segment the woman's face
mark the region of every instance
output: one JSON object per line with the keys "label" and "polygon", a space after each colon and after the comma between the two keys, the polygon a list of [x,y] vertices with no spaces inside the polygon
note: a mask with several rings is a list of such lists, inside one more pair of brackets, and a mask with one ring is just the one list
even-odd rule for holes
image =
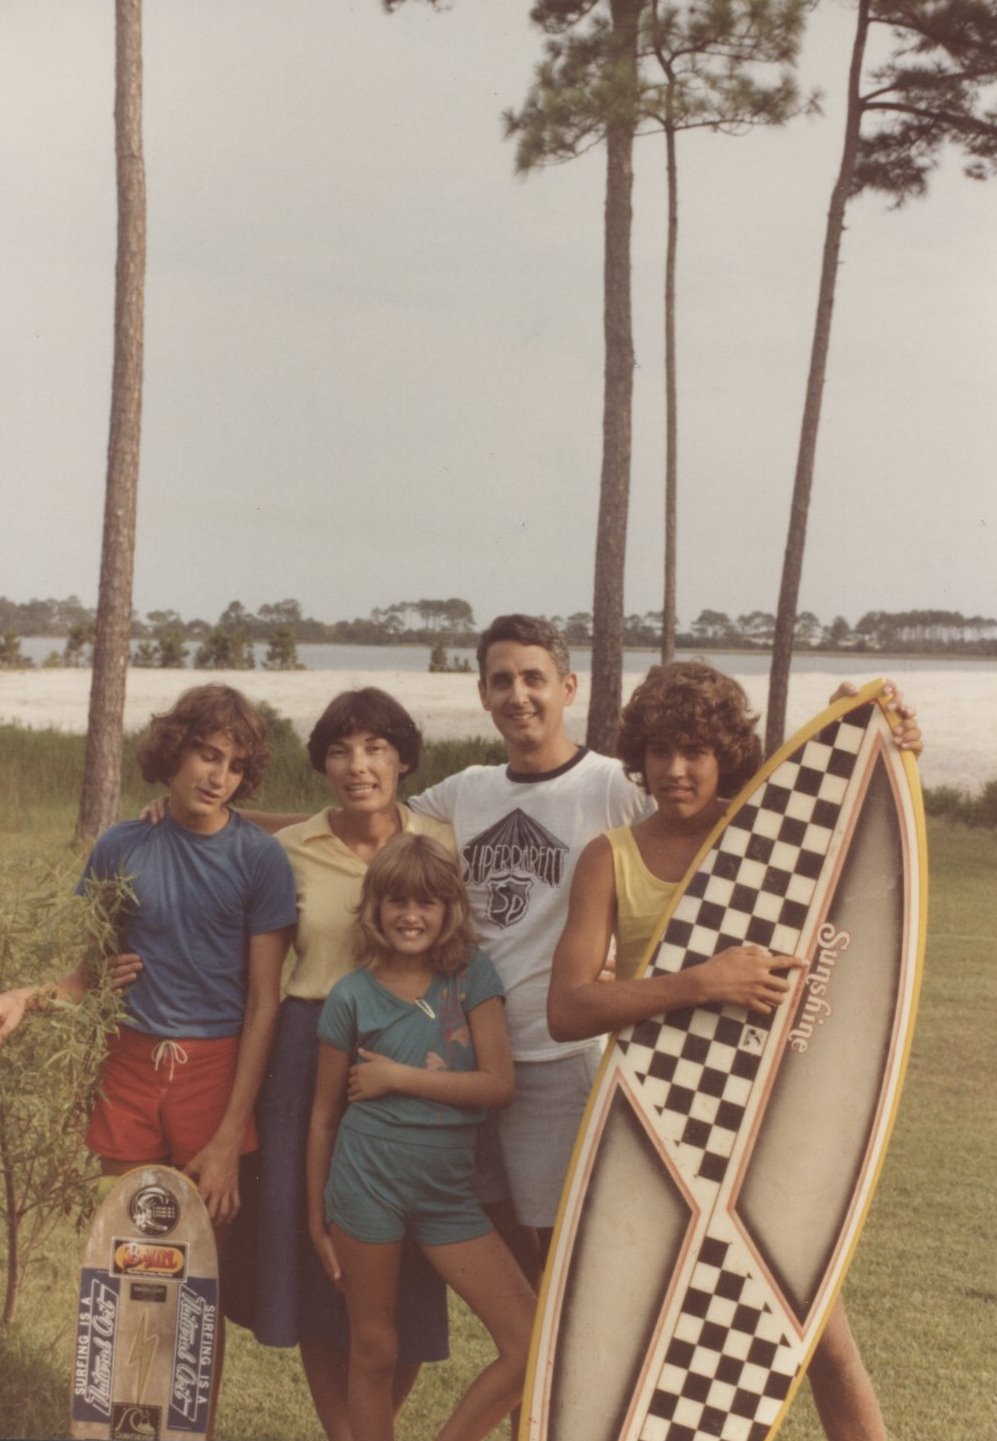
{"label": "woman's face", "polygon": [[399,779],[408,770],[394,745],[383,737],[369,731],[359,731],[331,741],[326,753],[325,772],[336,800],[344,810],[362,813],[374,813],[395,804]]}

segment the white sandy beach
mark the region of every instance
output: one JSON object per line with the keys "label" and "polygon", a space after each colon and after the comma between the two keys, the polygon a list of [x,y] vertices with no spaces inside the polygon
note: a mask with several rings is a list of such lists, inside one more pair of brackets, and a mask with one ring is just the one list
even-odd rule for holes
{"label": "white sandy beach", "polygon": [[[187,672],[132,669],[127,676],[126,727],[139,730],[153,711],[165,709],[186,686],[217,680],[237,686],[253,699],[265,700],[290,719],[304,738],[331,696],[342,690],[376,685],[392,693],[407,707],[430,740],[495,735],[488,716],[480,707],[474,675],[385,670]],[[920,672],[906,681],[907,696],[916,706],[927,744],[921,768],[926,786],[953,785],[974,792],[997,775],[997,742],[993,718],[997,717],[997,669],[967,670],[942,667]],[[0,673],[0,722],[15,722],[36,728],[51,727],[79,733],[86,729],[91,674],[89,670],[55,669]],[[838,673],[816,671],[796,675],[791,683],[788,725],[793,730],[822,708],[840,680]],[[589,676],[579,676],[579,694],[569,714],[569,732],[580,741],[584,736],[589,694]],[[760,712],[766,701],[767,676],[737,675]],[[627,694],[635,681],[624,678]]]}

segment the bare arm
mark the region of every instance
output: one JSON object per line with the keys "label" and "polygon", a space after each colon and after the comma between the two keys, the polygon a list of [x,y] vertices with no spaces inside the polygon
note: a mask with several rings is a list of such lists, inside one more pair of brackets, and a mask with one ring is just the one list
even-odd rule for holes
{"label": "bare arm", "polygon": [[805,967],[806,961],[772,954],[759,946],[747,945],[726,949],[704,963],[676,973],[608,982],[599,978],[617,910],[610,842],[600,835],[584,849],[573,878],[566,925],[554,953],[548,1001],[548,1025],[555,1040],[570,1040],[599,1035],[673,1010],[713,1003],[735,1004],[768,1015],[791,990],[790,982],[773,973],[779,970]]}
{"label": "bare arm", "polygon": [[[246,820],[268,833],[273,834],[287,826],[301,822],[310,818],[306,813],[275,813],[253,810],[246,810],[239,806],[239,814]],[[154,825],[159,824],[167,813],[168,796],[160,796],[146,803],[139,812],[139,819],[147,821]]]}
{"label": "bare arm", "polygon": [[341,1278],[341,1269],[328,1230],[325,1218],[324,1193],[339,1124],[347,1103],[347,1080],[350,1064],[350,1056],[325,1043],[320,1043],[316,1083],[309,1125],[306,1158],[306,1185],[309,1231],[312,1242],[330,1279],[338,1285]]}
{"label": "bare arm", "polygon": [[227,1222],[234,1218],[240,1203],[238,1180],[240,1150],[253,1107],[265,1073],[278,1018],[280,974],[291,936],[290,928],[253,936],[249,940],[249,970],[246,1008],[232,1089],[224,1115],[215,1133],[184,1169],[198,1180],[198,1187],[213,1222]]}
{"label": "bare arm", "polygon": [[85,965],[81,962],[75,969],[53,982],[36,984],[0,993],[0,1046],[14,1032],[28,1013],[43,1008],[52,1001],[80,1003],[87,989]]}
{"label": "bare arm", "polygon": [[360,1101],[391,1093],[404,1094],[455,1106],[502,1108],[510,1104],[515,1090],[514,1069],[502,998],[493,997],[476,1006],[469,1014],[469,1024],[477,1065],[473,1071],[437,1070],[406,1065],[361,1048],[357,1053],[363,1060],[350,1068],[348,1090],[349,1101]]}

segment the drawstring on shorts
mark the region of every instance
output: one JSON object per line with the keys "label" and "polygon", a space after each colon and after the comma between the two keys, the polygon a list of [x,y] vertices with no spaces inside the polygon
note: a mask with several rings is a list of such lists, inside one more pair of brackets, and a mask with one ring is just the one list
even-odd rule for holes
{"label": "drawstring on shorts", "polygon": [[154,1069],[158,1072],[161,1064],[168,1058],[170,1067],[168,1080],[173,1081],[175,1066],[179,1064],[186,1064],[189,1058],[187,1053],[180,1043],[172,1039],[163,1039],[156,1045],[151,1054],[151,1058],[154,1064]]}

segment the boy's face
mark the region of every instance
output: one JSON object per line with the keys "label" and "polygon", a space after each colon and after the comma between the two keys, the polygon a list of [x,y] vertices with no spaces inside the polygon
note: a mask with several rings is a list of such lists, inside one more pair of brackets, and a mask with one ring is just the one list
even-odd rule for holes
{"label": "boy's face", "polygon": [[664,740],[647,745],[644,762],[644,778],[646,790],[666,818],[677,823],[694,819],[717,801],[720,773],[717,757],[712,748],[695,742],[672,742]]}
{"label": "boy's face", "polygon": [[246,753],[227,732],[218,731],[202,738],[182,751],[179,765],[169,784],[168,810],[172,818],[185,828],[205,834],[211,834],[223,828],[228,819],[227,806],[242,782]]}
{"label": "boy's face", "polygon": [[485,657],[484,675],[479,681],[479,693],[483,707],[488,712],[511,752],[529,753],[563,737],[563,715],[565,708],[573,702],[577,687],[576,677],[571,673],[561,677],[551,654],[540,645],[526,645],[513,641],[499,641],[490,645]]}

